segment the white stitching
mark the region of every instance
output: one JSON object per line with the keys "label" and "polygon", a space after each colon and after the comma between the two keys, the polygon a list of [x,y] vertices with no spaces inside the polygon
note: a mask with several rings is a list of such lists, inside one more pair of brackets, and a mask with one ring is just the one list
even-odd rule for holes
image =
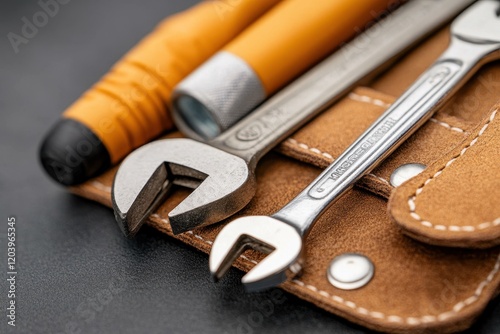
{"label": "white stitching", "polygon": [[[315,148],[311,148],[306,144],[297,141],[297,140],[290,137],[286,140],[291,144],[297,146],[303,149],[308,150],[314,153],[319,154],[325,157],[332,162],[333,162],[334,159],[332,155],[328,153],[320,151],[319,149]],[[366,175],[374,177],[379,180],[388,185],[390,185],[389,181],[372,173]]]}
{"label": "white stitching", "polygon": [[388,108],[391,104],[379,99],[374,98],[364,95],[360,95],[356,93],[350,93],[348,97],[353,100],[360,102],[368,103],[385,108]]}
{"label": "white stitching", "polygon": [[[365,95],[361,95],[354,93],[350,93],[348,97],[351,99],[359,102],[370,103],[377,106],[385,108],[388,108],[391,104],[379,99],[373,98]],[[458,132],[461,133],[465,133],[465,130],[462,129],[451,125],[443,121],[438,120],[434,118],[432,118],[429,120],[452,131]]]}
{"label": "white stitching", "polygon": [[334,160],[333,156],[331,154],[324,152],[323,152],[316,148],[311,148],[307,145],[303,143],[301,143],[296,140],[292,138],[288,138],[287,141],[291,142],[290,143],[306,150],[308,150],[314,153],[319,154],[323,156],[332,161]]}
{"label": "white stitching", "polygon": [[420,222],[421,225],[430,228],[441,231],[462,232],[473,232],[477,230],[481,230],[500,225],[500,217],[490,222],[483,222],[473,226],[469,225],[465,226],[460,226],[454,225],[446,226],[432,223],[423,219],[420,215],[416,213],[416,199],[422,192],[425,186],[438,177],[443,173],[445,169],[452,165],[455,161],[464,155],[470,147],[477,143],[478,139],[482,136],[488,127],[495,118],[499,109],[495,109],[491,114],[488,120],[481,129],[475,138],[466,146],[460,151],[459,155],[453,157],[439,170],[433,175],[428,178],[415,192],[408,200],[409,211],[412,218]]}
{"label": "white stitching", "polygon": [[[473,295],[459,302],[452,307],[452,311],[444,312],[436,316],[430,315],[426,315],[419,317],[408,317],[405,319],[399,316],[393,315],[386,315],[380,312],[370,311],[365,308],[357,306],[354,302],[345,300],[345,299],[339,296],[330,294],[327,292],[297,279],[292,280],[291,282],[297,285],[312,291],[323,297],[328,298],[337,303],[346,305],[362,315],[367,315],[376,319],[384,319],[390,322],[401,323],[404,321],[409,325],[427,324],[438,321],[443,321],[454,315],[459,313],[466,307],[478,301],[485,288],[493,281],[500,268],[500,253],[493,268],[493,269],[488,275],[486,279],[480,282]],[[189,231],[185,233],[191,235],[211,246],[213,245],[213,241],[208,240],[202,236]],[[153,217],[158,219],[162,222],[169,224],[168,220],[156,213],[151,215]],[[257,264],[257,261],[251,259],[241,254],[241,258],[253,264]],[[110,188],[97,181],[91,183],[98,188],[103,188],[98,185]]]}
{"label": "white stitching", "polygon": [[440,125],[444,127],[449,129],[450,130],[461,133],[465,133],[466,132],[462,129],[451,125],[445,122],[438,120],[434,118],[432,118],[429,120]]}
{"label": "white stitching", "polygon": [[[376,319],[384,319],[390,322],[402,323],[403,321],[412,326],[422,324],[427,324],[438,321],[443,321],[456,314],[460,313],[465,307],[470,305],[477,301],[484,290],[493,280],[500,269],[500,252],[492,270],[488,275],[486,279],[480,282],[473,295],[457,303],[453,306],[451,311],[444,312],[436,316],[432,315],[426,315],[419,317],[408,317],[405,319],[399,316],[393,315],[386,316],[383,312],[371,311],[359,306],[354,302],[346,300],[339,296],[331,294],[314,286],[297,279],[293,279],[291,282],[301,287],[305,288],[318,294],[323,297],[328,298],[337,303],[342,304],[350,308],[363,315],[367,315]],[[185,233],[189,234],[211,246],[213,242],[191,231]],[[151,216],[158,219],[163,222],[169,224],[169,221],[158,214],[154,212]],[[257,261],[250,259],[242,254],[240,257],[245,260],[257,265]]]}
{"label": "white stitching", "polygon": [[[406,317],[405,322],[409,325],[413,325],[426,324],[438,321],[443,321],[460,312],[466,307],[478,301],[485,288],[493,281],[500,268],[500,253],[492,270],[488,275],[486,279],[480,282],[473,295],[458,303],[453,306],[451,311],[444,312],[436,316],[430,315],[426,315],[419,317]],[[307,284],[297,279],[291,281],[299,286],[310,290],[324,297],[329,298],[336,302],[351,308],[363,315],[368,315],[373,318],[380,319],[385,319],[390,322],[402,323],[404,319],[395,315],[391,315],[387,316],[380,312],[370,311],[365,308],[357,306],[354,302],[344,300],[341,296],[332,295],[312,285]],[[452,159],[439,171],[430,178],[430,180],[440,175],[443,170],[450,165],[459,157],[463,155],[472,146],[476,143],[478,138],[482,135],[496,115],[497,109],[492,114],[489,120],[481,130],[476,137],[465,149],[461,151],[460,155]],[[107,192],[111,192],[111,187],[105,185],[98,181],[92,181],[91,184],[97,188]],[[185,234],[189,234],[209,245],[213,245],[213,241],[208,240],[201,236],[190,231]],[[317,149],[313,150],[303,143],[302,147],[333,160],[332,156]],[[500,217],[489,224],[483,223],[479,225],[483,229],[492,226],[496,226],[500,225]],[[162,222],[169,223],[168,220],[155,213],[151,216],[157,218]],[[245,260],[254,264],[258,262],[243,255],[239,256]],[[423,188],[428,182],[426,181],[423,186],[416,191],[413,197],[413,201]],[[299,144],[296,140],[289,138],[289,142]],[[416,216],[421,219],[419,215],[414,212],[414,217]],[[430,222],[422,221],[422,223],[432,224]],[[415,206],[413,202],[410,208]],[[473,226],[467,226],[468,229]],[[376,175],[370,174],[374,176],[378,178]],[[381,179],[386,182],[388,180]]]}
{"label": "white stitching", "polygon": [[461,312],[466,307],[479,300],[480,295],[483,293],[485,287],[491,283],[498,272],[500,268],[500,254],[499,254],[492,270],[488,275],[486,279],[480,282],[473,295],[455,304],[450,311],[442,312],[436,316],[432,315],[426,315],[418,317],[410,317],[404,318],[394,315],[386,315],[380,312],[369,311],[365,308],[357,306],[354,302],[345,300],[341,297],[330,294],[315,287],[311,288],[311,286],[297,279],[292,280],[292,282],[304,288],[311,290],[315,292],[320,291],[320,295],[324,297],[329,298],[336,302],[344,305],[354,310],[363,315],[368,315],[374,318],[387,320],[389,322],[394,322],[399,323],[406,322],[406,324],[413,326],[421,324],[428,324],[434,322],[447,320],[449,318]]}
{"label": "white stitching", "polygon": [[[184,234],[190,235],[206,243],[211,246],[213,245],[213,241],[208,240],[202,236],[194,233],[193,231],[188,231]],[[162,217],[159,214],[155,213],[150,216],[158,219],[162,222],[167,224],[170,225],[170,221]],[[256,265],[258,262],[249,258],[242,254],[243,255],[240,255],[241,258],[250,262]]]}
{"label": "white stitching", "polygon": [[366,175],[374,177],[377,179],[388,185],[392,187],[392,185],[385,179],[372,173]]}

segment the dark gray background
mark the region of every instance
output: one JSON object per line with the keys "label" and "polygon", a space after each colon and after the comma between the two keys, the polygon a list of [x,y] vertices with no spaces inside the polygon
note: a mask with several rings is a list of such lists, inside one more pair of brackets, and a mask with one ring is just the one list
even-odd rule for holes
{"label": "dark gray background", "polygon": [[[182,10],[197,1],[193,0],[124,0],[90,1],[74,0],[60,7],[59,12],[26,44],[19,47],[19,53],[15,53],[7,38],[9,32],[20,33],[23,17],[31,18],[40,8],[36,1],[2,0],[0,6],[0,245],[2,256],[0,294],[0,333],[182,333],[195,332],[218,333],[270,333],[280,331],[291,333],[362,333],[367,331],[358,327],[279,290],[257,294],[246,294],[239,282],[242,274],[235,269],[219,284],[213,284],[209,278],[207,256],[150,228],[145,228],[134,241],[125,239],[117,227],[110,209],[71,195],[44,175],[37,161],[37,150],[41,138],[63,110],[93,83],[99,79],[116,60],[167,15]],[[6,325],[6,247],[7,216],[17,217],[18,265],[17,326],[14,330]],[[500,304],[498,300],[490,305],[471,333],[492,333],[500,329]]]}

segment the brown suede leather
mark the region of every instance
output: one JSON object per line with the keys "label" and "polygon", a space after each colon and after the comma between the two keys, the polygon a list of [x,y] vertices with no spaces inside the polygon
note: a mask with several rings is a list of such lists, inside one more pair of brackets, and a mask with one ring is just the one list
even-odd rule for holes
{"label": "brown suede leather", "polygon": [[[449,332],[467,328],[495,294],[500,278],[497,274],[500,263],[500,249],[479,250],[451,249],[426,245],[404,236],[386,214],[386,200],[362,190],[354,189],[328,210],[319,221],[308,238],[305,269],[302,277],[282,285],[284,289],[325,309],[367,327],[378,330],[395,332],[418,331]],[[257,174],[259,182],[256,197],[238,216],[256,214],[269,214],[277,210],[299,192],[320,173],[319,169],[281,156],[269,155],[259,163]],[[359,290],[343,291],[332,287],[325,276],[328,263],[336,256],[346,252],[357,252],[367,255],[375,264],[375,276],[369,284]],[[99,179],[75,189],[77,193],[110,206],[110,186],[114,170],[105,174]],[[212,243],[222,224],[178,235],[174,237],[208,253]],[[172,236],[166,216],[168,211],[189,194],[186,190],[175,191],[174,196],[152,216],[150,222],[156,228]],[[247,271],[262,257],[252,252],[248,252],[234,264],[241,269]]]}
{"label": "brown suede leather", "polygon": [[447,246],[484,248],[500,244],[500,207],[499,203],[500,185],[500,125],[499,106],[497,105],[477,128],[472,131],[462,143],[427,168],[424,172],[396,189],[391,197],[389,208],[393,217],[402,227],[407,234],[425,242]]}
{"label": "brown suede leather", "polygon": [[[282,284],[284,289],[329,311],[372,329],[393,332],[452,332],[467,328],[497,293],[500,282],[500,247],[473,249],[465,247],[487,247],[500,243],[500,227],[496,220],[500,215],[500,207],[495,200],[500,197],[500,117],[495,115],[500,69],[498,62],[486,67],[462,89],[452,103],[438,113],[414,135],[359,184],[364,188],[354,188],[330,208],[320,219],[307,239],[306,263],[303,275],[296,280]],[[290,200],[312,181],[326,166],[384,111],[387,107],[447,47],[447,31],[442,31],[431,38],[393,67],[369,88],[359,88],[284,142],[278,149],[289,157],[273,153],[262,159],[257,170],[258,189],[254,200],[236,216],[273,213]],[[375,264],[375,275],[371,282],[358,290],[344,291],[333,287],[326,278],[326,269],[332,258],[346,252],[357,252],[368,256]],[[71,191],[110,206],[110,187],[116,168]],[[208,253],[214,238],[224,223],[173,236]],[[387,182],[395,168],[408,162],[419,162],[429,167],[423,172],[396,189]],[[150,219],[149,223],[161,231],[172,235],[166,214],[188,194],[187,190],[179,189]],[[263,256],[248,250],[234,265],[240,269],[248,271]],[[430,181],[414,200],[415,206],[407,203],[430,177]],[[424,224],[411,213],[412,209],[419,217],[433,225]],[[463,226],[478,226],[473,231]],[[386,201],[390,196],[389,215]],[[453,226],[458,226],[460,231],[454,231]],[[442,247],[453,245],[461,248]]]}
{"label": "brown suede leather", "polygon": [[[363,179],[360,185],[369,190],[384,197],[389,197],[393,188],[388,181],[393,171],[402,164],[419,163],[432,167],[411,181],[397,188],[392,197],[390,212],[407,234],[428,243],[446,246],[471,247],[485,248],[500,244],[500,207],[497,199],[500,194],[500,128],[495,107],[476,130],[468,130],[471,124],[439,111],[434,117],[368,176]],[[365,88],[358,88],[333,108],[320,116],[281,145],[280,149],[282,153],[323,168],[329,165],[360,133],[365,128],[387,107],[392,98],[383,95]],[[414,196],[417,189],[439,171],[443,171],[444,166],[450,161],[457,162],[454,167],[446,167],[446,176],[439,176],[434,185],[425,186],[425,194],[417,196],[420,202],[418,213],[409,208],[415,204]],[[476,145],[466,153],[462,150],[470,145],[473,140]],[[483,134],[479,141],[478,134],[481,130]]]}

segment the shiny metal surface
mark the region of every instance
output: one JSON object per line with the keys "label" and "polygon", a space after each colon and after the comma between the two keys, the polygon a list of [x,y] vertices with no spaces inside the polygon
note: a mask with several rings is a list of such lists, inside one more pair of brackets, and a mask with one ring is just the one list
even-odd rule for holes
{"label": "shiny metal surface", "polygon": [[329,265],[327,269],[327,277],[330,283],[336,288],[344,290],[352,290],[360,288],[368,284],[373,277],[375,268],[371,260],[362,254],[352,253],[345,253],[334,258]]}
{"label": "shiny metal surface", "polygon": [[[234,214],[250,201],[255,191],[255,181],[254,170],[259,159],[281,141],[341,97],[361,80],[381,70],[382,65],[387,64],[421,38],[444,23],[474,0],[411,1],[372,27],[299,78],[258,108],[249,116],[221,135],[205,144],[184,138],[180,147],[179,141],[164,140],[156,144],[150,144],[130,154],[121,165],[112,189],[113,206],[117,219],[125,234],[131,236],[136,232],[147,217],[168,195],[168,189],[165,184],[175,183],[176,173],[152,173],[164,165],[175,166],[178,175],[206,175],[205,182],[210,181],[210,191],[203,191],[203,202],[193,201],[182,205],[181,215],[170,214],[171,224],[176,234],[196,227],[215,223]],[[248,164],[246,172],[238,169],[238,177],[233,181],[233,172],[222,163],[217,165],[218,172],[213,174],[214,162],[227,160],[228,153]],[[201,198],[197,193],[201,189],[195,189],[190,197]],[[144,164],[138,163],[143,158]]]}
{"label": "shiny metal surface", "polygon": [[395,187],[399,186],[408,180],[421,173],[426,167],[425,165],[417,163],[411,163],[409,164],[405,164],[400,166],[394,170],[390,177],[390,184]]}
{"label": "shiny metal surface", "polygon": [[[151,209],[162,203],[169,192],[170,187],[174,184],[196,189],[191,194],[168,214],[174,233],[179,233],[176,229],[181,224],[186,230],[199,226],[198,222],[206,220],[207,214],[213,219],[222,220],[225,216],[225,210],[239,211],[248,201],[241,201],[248,193],[253,194],[255,177],[249,177],[248,168],[245,161],[238,157],[190,139],[181,138],[160,140],[144,145],[126,158],[122,165],[134,167],[132,168],[119,168],[115,177],[112,193],[112,200],[117,222],[126,236],[133,236],[140,227],[142,223],[151,213]],[[166,142],[170,145],[168,150],[163,149]],[[197,153],[194,155],[184,155],[185,152]],[[184,163],[192,168],[183,168]],[[234,195],[228,197],[228,193]]]}
{"label": "shiny metal surface", "polygon": [[[283,208],[271,216],[274,220],[269,222],[269,229],[278,221],[294,227],[298,236],[305,238],[312,227],[322,213],[348,190],[363,176],[368,173],[392,152],[442,106],[454,92],[464,84],[469,77],[475,73],[480,66],[489,61],[500,58],[500,1],[482,0],[473,5],[451,24],[452,40],[450,46],[436,62],[368,129],[304,190]],[[249,248],[255,243],[270,244],[277,244],[281,235],[260,233],[257,237],[248,233],[248,228],[236,220],[225,226],[220,235],[227,244],[233,243],[244,234]],[[219,251],[218,244],[220,237],[216,238],[210,256],[228,259],[235,258],[234,254],[211,254]],[[270,268],[259,268],[267,265],[262,261],[248,273],[255,271],[269,272],[271,277],[277,274]],[[286,244],[286,250],[277,250],[283,252],[300,253],[295,244],[287,244],[280,240],[278,244]],[[268,277],[262,277],[259,287],[270,287]],[[211,265],[210,269],[213,275],[222,276],[217,267]],[[289,268],[300,265],[301,259],[288,263]],[[285,262],[275,267],[282,272]],[[238,224],[240,229],[232,229],[231,224]],[[481,24],[476,26],[479,17],[483,20]],[[252,281],[252,288],[259,282]],[[225,233],[225,229],[230,229],[231,233]],[[223,259],[224,266],[228,266]]]}
{"label": "shiny metal surface", "polygon": [[[196,139],[212,139],[227,129],[247,114],[253,107],[265,99],[266,93],[258,75],[254,71],[244,60],[231,53],[222,51],[216,54],[178,84],[172,93],[172,113],[176,124],[182,132]],[[192,103],[181,103],[187,99]]]}
{"label": "shiny metal surface", "polygon": [[365,32],[281,91],[255,111],[220,136],[209,142],[213,146],[235,154],[250,162],[256,163],[261,157],[291,133],[336,101],[363,79],[378,72],[414,43],[474,1],[475,0],[461,1],[418,1],[410,2]]}
{"label": "shiny metal surface", "polygon": [[[215,268],[212,275],[216,281],[228,270],[234,260],[247,248],[252,248],[268,254],[258,265],[241,279],[249,290],[259,290],[268,286],[274,286],[295,275],[300,271],[301,266],[289,266],[288,263],[295,263],[302,258],[302,239],[292,226],[268,216],[252,216],[238,219],[226,226],[219,234],[212,248],[209,261],[210,268]],[[234,234],[239,236],[237,240],[233,239]],[[247,234],[240,234],[243,229]],[[226,255],[233,256],[229,260]]]}

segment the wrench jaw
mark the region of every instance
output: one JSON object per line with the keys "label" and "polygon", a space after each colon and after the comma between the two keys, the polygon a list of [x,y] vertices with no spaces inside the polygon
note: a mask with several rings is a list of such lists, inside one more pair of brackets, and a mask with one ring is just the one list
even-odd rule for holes
{"label": "wrench jaw", "polygon": [[114,178],[112,189],[112,203],[116,220],[120,228],[126,237],[131,238],[136,234],[150,214],[160,205],[162,200],[168,193],[173,183],[171,179],[172,176],[167,165],[161,161],[155,161],[158,160],[148,155],[148,151],[158,145],[151,143],[140,148],[132,153],[123,161]]}
{"label": "wrench jaw", "polygon": [[498,33],[500,29],[500,2],[497,0],[485,0],[477,2],[461,15],[452,22],[451,29],[452,36],[477,44],[500,44],[500,37]]}
{"label": "wrench jaw", "polygon": [[249,168],[244,159],[211,146],[189,139],[180,138],[159,140],[145,145],[131,153],[122,163],[115,177],[112,190],[112,201],[116,219],[125,236],[132,237],[138,231],[149,215],[161,205],[168,196],[171,185],[178,185],[195,189],[189,196],[170,212],[169,216],[172,230],[176,234],[198,227],[218,222],[242,209],[252,199],[256,188],[255,175]]}
{"label": "wrench jaw", "polygon": [[134,236],[151,213],[158,208],[167,196],[173,184],[177,184],[189,187],[196,187],[200,181],[206,178],[206,174],[195,170],[184,171],[179,169],[176,159],[179,154],[192,141],[185,139],[170,139],[156,141],[143,146],[133,152],[123,161],[114,178],[111,195],[116,220],[124,235],[130,238]]}
{"label": "wrench jaw", "polygon": [[241,165],[240,171],[231,176],[229,183],[216,176],[209,176],[185,199],[170,212],[168,216],[172,230],[174,234],[179,234],[196,228],[205,226],[219,222],[238,212],[246,206],[254,196],[256,189],[256,180],[254,174],[250,173],[246,165]]}
{"label": "wrench jaw", "polygon": [[149,215],[156,210],[168,193],[173,183],[168,178],[166,165],[160,165],[145,185],[140,191],[138,196],[132,201],[130,196],[115,196],[115,194],[124,194],[125,190],[120,182],[116,182],[116,177],[112,189],[112,202],[114,210],[115,218],[121,230],[127,238],[133,238],[139,230]]}
{"label": "wrench jaw", "polygon": [[212,277],[217,281],[225,274],[235,260],[247,249],[253,249],[269,255],[259,263],[242,278],[242,282],[247,290],[251,292],[263,290],[280,284],[300,273],[302,266],[303,251],[302,238],[297,230],[284,222],[268,216],[251,216],[237,219],[224,227],[215,240],[210,255],[209,264]]}

